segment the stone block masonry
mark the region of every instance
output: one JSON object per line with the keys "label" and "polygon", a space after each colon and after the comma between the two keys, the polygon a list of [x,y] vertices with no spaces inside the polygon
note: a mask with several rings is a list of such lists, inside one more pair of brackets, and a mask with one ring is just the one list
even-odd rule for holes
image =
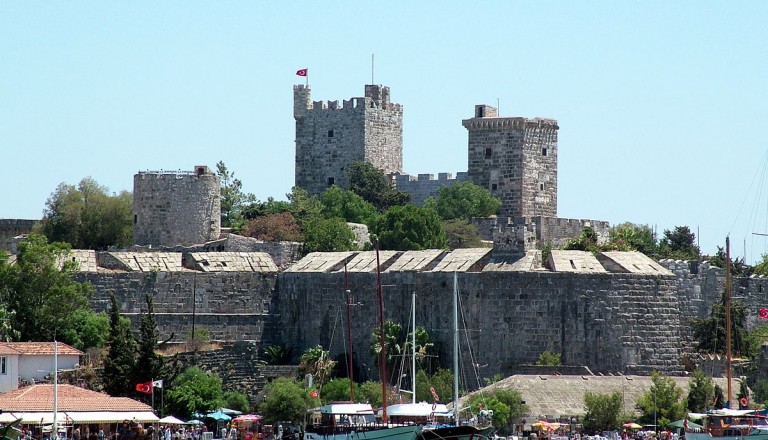
{"label": "stone block masonry", "polygon": [[0,250],[5,250],[15,254],[17,251],[17,237],[30,233],[37,220],[17,219],[0,219]]}
{"label": "stone block masonry", "polygon": [[422,207],[428,198],[437,196],[437,192],[440,188],[452,185],[459,182],[468,181],[468,176],[466,172],[459,172],[454,179],[451,173],[439,173],[436,180],[433,174],[420,174],[415,177],[408,174],[402,174],[394,175],[396,189],[411,194],[411,203]]}
{"label": "stone block masonry", "polygon": [[138,245],[186,246],[208,242],[219,238],[221,229],[220,218],[220,187],[219,176],[209,170],[207,166],[196,166],[193,172],[146,171],[134,175],[134,243]]}
{"label": "stone block masonry", "polygon": [[402,142],[402,129],[403,109],[401,105],[390,102],[390,88],[379,85],[365,85],[365,96],[344,101],[340,107],[338,101],[324,102],[312,102],[310,87],[298,84],[294,89],[294,115],[296,127],[295,185],[313,194],[319,194],[333,184],[347,190],[349,185],[348,172],[353,162],[367,162],[387,173],[401,173],[403,164]]}

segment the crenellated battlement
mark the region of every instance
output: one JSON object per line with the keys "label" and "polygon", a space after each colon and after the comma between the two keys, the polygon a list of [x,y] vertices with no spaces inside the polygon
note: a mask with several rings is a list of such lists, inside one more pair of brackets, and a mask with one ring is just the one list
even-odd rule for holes
{"label": "crenellated battlement", "polygon": [[468,129],[504,129],[527,130],[534,129],[547,130],[558,130],[559,128],[556,119],[542,118],[508,117],[478,117],[474,118],[462,120],[462,125]]}

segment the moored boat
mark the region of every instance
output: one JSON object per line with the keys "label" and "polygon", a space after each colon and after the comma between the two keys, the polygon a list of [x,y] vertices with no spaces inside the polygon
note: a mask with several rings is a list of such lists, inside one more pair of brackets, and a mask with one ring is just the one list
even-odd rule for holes
{"label": "moored boat", "polygon": [[721,409],[711,411],[705,414],[696,415],[702,417],[704,421],[704,427],[700,429],[687,429],[685,435],[687,440],[768,440],[768,423],[763,415],[753,410],[737,410]]}
{"label": "moored boat", "polygon": [[305,425],[304,440],[416,440],[422,431],[422,427],[415,424],[400,424],[378,421],[371,406],[367,403],[339,402],[331,402],[321,407],[310,410]]}

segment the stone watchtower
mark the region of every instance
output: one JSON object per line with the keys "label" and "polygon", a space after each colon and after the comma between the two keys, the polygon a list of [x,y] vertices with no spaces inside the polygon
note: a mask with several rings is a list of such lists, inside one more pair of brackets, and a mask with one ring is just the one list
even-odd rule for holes
{"label": "stone watchtower", "polygon": [[556,120],[539,118],[529,119],[521,117],[498,117],[496,108],[484,105],[476,105],[474,117],[461,122],[468,131],[468,177],[474,183],[489,190],[493,196],[501,198],[502,204],[500,216],[517,217],[557,217],[557,137],[559,128]]}
{"label": "stone watchtower", "polygon": [[401,173],[403,165],[402,129],[403,109],[401,105],[390,102],[390,88],[382,85],[365,85],[365,97],[346,99],[340,107],[338,101],[311,101],[311,90],[309,86],[294,85],[294,116],[296,123],[295,185],[313,194],[319,194],[333,184],[345,189],[349,186],[348,172],[352,162],[368,162],[385,173]]}
{"label": "stone watchtower", "polygon": [[139,245],[174,246],[178,245],[185,246],[203,243],[220,238],[220,177],[206,166],[196,166],[193,172],[154,171],[140,172],[134,176],[133,206],[134,214],[134,244]]}

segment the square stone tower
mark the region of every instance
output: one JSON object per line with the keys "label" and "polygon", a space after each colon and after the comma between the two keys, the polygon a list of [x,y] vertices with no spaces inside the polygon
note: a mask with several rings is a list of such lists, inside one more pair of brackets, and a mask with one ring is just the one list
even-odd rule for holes
{"label": "square stone tower", "polygon": [[403,161],[402,132],[403,110],[401,104],[390,103],[390,88],[382,85],[365,85],[365,96],[343,101],[340,107],[338,101],[311,101],[311,90],[309,86],[294,85],[294,116],[296,123],[295,185],[313,194],[319,194],[333,184],[345,189],[349,186],[348,171],[353,162],[369,162],[386,173],[402,173]]}
{"label": "square stone tower", "polygon": [[476,184],[489,190],[493,196],[502,199],[501,216],[516,217],[531,217],[536,216],[557,217],[557,136],[559,127],[556,120],[539,118],[529,119],[521,117],[499,117],[496,108],[485,105],[476,105],[474,118],[462,120],[462,124],[468,131],[468,171],[469,179]]}

